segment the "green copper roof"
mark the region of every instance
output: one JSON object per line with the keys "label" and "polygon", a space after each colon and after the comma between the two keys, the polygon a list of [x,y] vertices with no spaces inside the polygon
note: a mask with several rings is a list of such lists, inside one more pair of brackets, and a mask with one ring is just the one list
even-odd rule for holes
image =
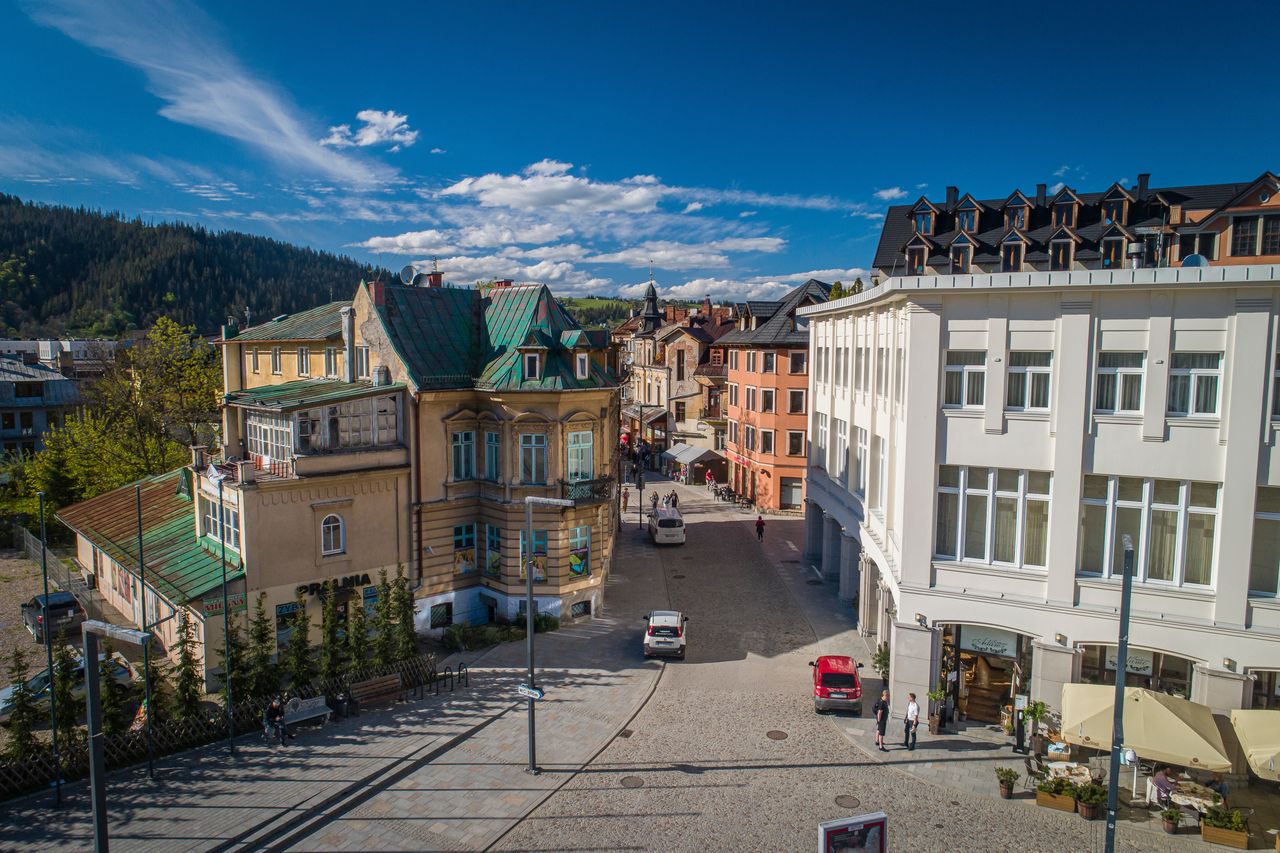
{"label": "green copper roof", "polygon": [[473,382],[479,363],[480,354],[479,337],[481,294],[473,288],[428,288],[389,284],[384,285],[385,303],[378,309],[393,348],[408,370],[416,386],[422,390],[467,387]]}
{"label": "green copper roof", "polygon": [[377,386],[367,381],[349,383],[337,380],[319,379],[305,379],[281,384],[256,387],[226,394],[225,399],[228,404],[246,407],[264,408],[282,411],[290,411],[402,390],[406,387],[402,383]]}
{"label": "green copper roof", "polygon": [[[141,489],[142,525],[142,545],[147,582],[173,604],[186,604],[221,586],[221,556],[210,552],[197,535],[194,521],[195,503],[183,489],[185,469],[178,469],[98,496],[59,511],[56,516],[70,528],[87,539],[135,577],[138,572],[138,522],[135,497],[137,486]],[[239,561],[228,559],[228,582],[242,577],[244,572],[235,565]]]}
{"label": "green copper roof", "polygon": [[289,314],[241,331],[231,340],[268,341],[319,341],[341,337],[341,323],[340,308],[352,305],[350,300],[330,302],[305,311]]}

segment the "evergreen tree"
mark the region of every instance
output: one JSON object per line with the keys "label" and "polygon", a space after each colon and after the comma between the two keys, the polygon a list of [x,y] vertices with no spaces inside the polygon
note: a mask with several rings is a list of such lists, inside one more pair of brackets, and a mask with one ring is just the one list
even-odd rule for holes
{"label": "evergreen tree", "polygon": [[114,648],[109,640],[104,640],[102,647],[103,657],[99,665],[100,688],[100,697],[102,716],[102,732],[109,737],[122,734],[128,730],[130,721],[126,713],[126,705],[130,688],[114,679],[113,672],[115,668]]}
{"label": "evergreen tree", "polygon": [[284,667],[290,679],[294,691],[311,681],[313,672],[313,666],[309,642],[310,618],[306,608],[306,601],[300,590],[295,599],[296,609],[290,621],[291,634],[285,653]]}
{"label": "evergreen tree", "polygon": [[13,690],[9,700],[10,706],[9,726],[3,754],[12,762],[19,763],[35,755],[42,748],[34,733],[39,711],[27,683],[28,665],[22,645],[14,645],[8,669],[8,678]]}
{"label": "evergreen tree", "polygon": [[346,638],[349,670],[353,673],[357,673],[361,667],[365,664],[368,652],[368,625],[366,617],[366,612],[363,600],[353,601],[353,609],[349,617]]}
{"label": "evergreen tree", "polygon": [[[70,747],[78,738],[79,733],[77,724],[79,705],[74,694],[77,684],[76,662],[72,647],[68,644],[65,630],[59,632],[55,643],[53,664],[52,695],[55,705],[54,723],[57,730],[60,745]],[[85,672],[91,671],[92,664],[86,661]]]}
{"label": "evergreen tree", "polygon": [[[163,655],[158,648],[153,648],[147,654],[144,669],[144,685],[149,678],[150,686],[150,701],[147,708],[146,714],[153,726],[163,725],[173,717],[172,702],[172,686],[169,679],[169,668],[163,659]],[[144,704],[146,699],[144,693]]]}
{"label": "evergreen tree", "polygon": [[850,292],[853,294],[858,294],[862,292],[864,287],[863,280],[859,277],[855,279],[855,281]]}
{"label": "evergreen tree", "polygon": [[414,599],[402,566],[397,566],[397,575],[392,596],[395,621],[395,641],[393,647],[393,656],[396,661],[407,660],[417,655],[417,640]]}
{"label": "evergreen tree", "polygon": [[834,301],[847,295],[849,295],[841,281],[837,280],[833,285],[829,293],[829,299]]}
{"label": "evergreen tree", "polygon": [[320,673],[322,679],[328,680],[337,676],[341,670],[342,658],[342,645],[338,637],[337,594],[338,589],[336,581],[330,579],[325,582],[322,591],[323,598],[322,607]]}
{"label": "evergreen tree", "polygon": [[228,665],[227,644],[219,644],[217,652],[222,670],[218,691],[224,711],[226,707],[226,690],[228,666],[231,672],[233,701],[238,702],[251,694],[247,683],[245,638],[238,619],[233,616],[229,619],[230,660]]}
{"label": "evergreen tree", "polygon": [[198,718],[203,694],[203,680],[195,659],[194,636],[188,612],[185,608],[180,612],[177,637],[178,660],[174,672],[174,711],[179,720],[192,720]]}
{"label": "evergreen tree", "polygon": [[378,588],[378,597],[375,606],[373,624],[373,663],[380,668],[394,661],[395,648],[393,631],[394,627],[394,616],[391,585],[388,579],[387,569],[380,569]]}
{"label": "evergreen tree", "polygon": [[265,596],[259,595],[256,602],[254,614],[249,627],[248,651],[245,677],[242,681],[247,687],[246,696],[256,698],[268,697],[279,689],[279,677],[276,665],[272,659],[276,651],[275,625],[268,615],[265,606]]}

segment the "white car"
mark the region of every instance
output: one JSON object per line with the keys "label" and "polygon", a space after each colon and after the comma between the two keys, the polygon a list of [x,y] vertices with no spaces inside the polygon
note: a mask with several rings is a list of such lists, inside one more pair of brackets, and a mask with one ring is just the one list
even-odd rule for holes
{"label": "white car", "polygon": [[683,659],[686,651],[688,617],[677,611],[653,611],[646,616],[646,629],[643,645],[645,657],[660,656],[672,656]]}
{"label": "white car", "polygon": [[686,540],[685,527],[682,517],[678,509],[669,507],[660,507],[650,514],[648,522],[648,531],[654,544],[684,544]]}

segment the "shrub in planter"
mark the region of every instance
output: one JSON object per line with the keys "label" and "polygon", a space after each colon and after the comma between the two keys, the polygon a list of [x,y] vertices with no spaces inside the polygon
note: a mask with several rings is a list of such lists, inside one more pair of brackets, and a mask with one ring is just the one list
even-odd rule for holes
{"label": "shrub in planter", "polygon": [[1082,817],[1088,820],[1096,820],[1102,814],[1102,805],[1107,797],[1107,789],[1102,785],[1093,782],[1075,787],[1076,812]]}
{"label": "shrub in planter", "polygon": [[1004,767],[996,767],[995,772],[999,786],[1000,796],[1005,799],[1012,799],[1013,786],[1021,776],[1015,769]]}
{"label": "shrub in planter", "polygon": [[1160,812],[1163,828],[1166,833],[1173,834],[1177,833],[1182,817],[1182,813],[1178,808],[1170,807]]}
{"label": "shrub in planter", "polygon": [[1040,754],[1045,754],[1045,738],[1039,731],[1040,722],[1044,719],[1047,714],[1048,709],[1043,701],[1036,700],[1029,703],[1024,713],[1025,718],[1030,722],[1030,735],[1033,752]]}
{"label": "shrub in planter", "polygon": [[1248,849],[1248,833],[1246,823],[1239,810],[1215,804],[1206,811],[1201,820],[1201,834],[1204,841],[1240,849]]}
{"label": "shrub in planter", "polygon": [[1074,793],[1075,786],[1065,778],[1051,778],[1038,784],[1036,792],[1036,803],[1041,806],[1069,812],[1075,812],[1076,808]]}

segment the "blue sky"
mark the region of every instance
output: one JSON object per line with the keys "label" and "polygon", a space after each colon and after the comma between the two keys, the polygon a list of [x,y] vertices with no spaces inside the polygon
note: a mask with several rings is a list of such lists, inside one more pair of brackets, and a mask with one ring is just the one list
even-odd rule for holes
{"label": "blue sky", "polygon": [[652,257],[657,283],[672,296],[772,296],[810,277],[850,280],[869,266],[885,207],[954,184],[983,198],[1060,182],[1085,191],[1149,171],[1154,185],[1247,180],[1276,167],[1276,77],[1267,44],[1249,29],[1270,17],[1263,3],[1166,4],[1074,3],[1046,14],[1044,4],[678,3],[194,3],[183,0],[22,2],[0,5],[0,190],[43,201],[100,207],[155,220],[177,219],[258,233],[398,267],[438,259],[447,279],[461,284],[492,276],[544,281],[562,294],[639,294]]}

